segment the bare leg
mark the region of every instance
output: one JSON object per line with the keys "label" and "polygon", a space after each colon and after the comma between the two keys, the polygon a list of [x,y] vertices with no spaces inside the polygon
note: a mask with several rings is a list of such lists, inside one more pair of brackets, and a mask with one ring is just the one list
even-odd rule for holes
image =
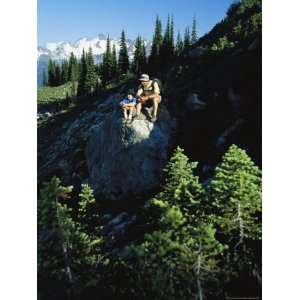
{"label": "bare leg", "polygon": [[123,108],[123,114],[125,119],[127,119],[128,118],[127,113],[127,109],[125,108]]}
{"label": "bare leg", "polygon": [[131,107],[129,111],[129,117],[128,117],[130,121],[132,119],[133,109],[133,107]]}
{"label": "bare leg", "polygon": [[136,112],[137,116],[139,116],[141,112],[142,104],[140,103],[139,102],[136,106]]}
{"label": "bare leg", "polygon": [[152,98],[153,104],[153,114],[152,112],[153,117],[157,117],[157,113],[159,101],[160,97],[158,96],[156,96]]}

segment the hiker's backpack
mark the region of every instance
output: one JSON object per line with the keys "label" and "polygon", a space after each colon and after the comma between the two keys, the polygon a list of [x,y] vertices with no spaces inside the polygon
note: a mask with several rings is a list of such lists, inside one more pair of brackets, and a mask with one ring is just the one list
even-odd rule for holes
{"label": "hiker's backpack", "polygon": [[163,91],[163,88],[161,80],[157,78],[153,78],[152,80],[152,84],[154,87],[154,83],[155,81],[158,85],[160,91],[160,95],[162,95]]}

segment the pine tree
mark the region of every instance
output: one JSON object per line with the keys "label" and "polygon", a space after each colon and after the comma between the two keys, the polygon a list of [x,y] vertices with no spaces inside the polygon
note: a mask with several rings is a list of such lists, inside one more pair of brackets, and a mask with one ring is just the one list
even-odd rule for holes
{"label": "pine tree", "polygon": [[112,53],[112,78],[116,78],[118,77],[119,69],[118,71],[118,66],[117,57],[115,44],[113,44]]}
{"label": "pine tree", "polygon": [[81,54],[80,66],[80,70],[78,86],[77,91],[77,96],[81,96],[85,95],[85,85],[87,73],[87,66],[85,50],[83,48],[82,56]]}
{"label": "pine tree", "polygon": [[65,60],[62,62],[61,73],[61,84],[65,84],[64,83],[68,82],[68,75],[69,67],[68,62],[69,61]]}
{"label": "pine tree", "polygon": [[134,58],[132,64],[132,68],[131,66],[132,72],[134,72],[136,74],[140,74],[144,72],[146,64],[146,58],[145,47],[144,42],[140,36],[136,37],[135,46]]}
{"label": "pine tree", "polygon": [[[224,249],[223,245],[218,242],[215,237],[215,230],[212,225],[207,223],[201,212],[202,200],[204,196],[198,177],[192,173],[197,164],[191,161],[184,155],[183,150],[178,147],[174,152],[172,157],[166,167],[166,181],[162,192],[145,204],[145,215],[154,231],[145,234],[144,239],[140,244],[130,246],[128,250],[133,256],[130,262],[133,266],[130,287],[138,294],[143,292],[155,299],[193,299],[197,293],[200,300],[203,293],[208,293],[200,286],[204,283],[216,278],[215,272],[220,270],[217,265],[217,258]],[[201,271],[194,267],[201,261]],[[219,292],[214,288],[214,297]],[[185,289],[179,289],[182,285]],[[168,294],[167,298],[163,296]]]}
{"label": "pine tree", "polygon": [[[261,172],[258,167],[254,164],[244,150],[240,149],[236,145],[232,145],[223,157],[221,164],[216,168],[216,172],[207,189],[207,204],[203,207],[210,205],[210,217],[213,224],[217,227],[223,242],[228,245],[228,249],[224,254],[224,263],[223,272],[226,276],[228,281],[242,273],[244,277],[246,273],[249,278],[254,277],[254,274],[260,274],[261,270],[261,264],[257,258],[257,249],[259,247],[261,236]],[[257,280],[256,275],[254,280]]]}
{"label": "pine tree", "polygon": [[192,26],[191,40],[191,44],[193,44],[197,42],[197,35],[196,22],[196,18],[194,15]]}
{"label": "pine tree", "polygon": [[121,74],[126,74],[129,69],[129,59],[127,49],[125,34],[125,32],[123,29],[121,35],[120,47],[118,63],[118,68]]}
{"label": "pine tree", "polygon": [[157,15],[155,26],[155,31],[152,42],[151,52],[149,58],[149,68],[152,73],[156,71],[159,66],[160,62],[160,54],[163,41],[162,30],[162,25],[161,21]]}
{"label": "pine tree", "polygon": [[[86,287],[91,281],[96,282],[99,280],[97,265],[102,262],[101,250],[102,238],[97,231],[90,233],[88,229],[89,227],[91,207],[94,205],[94,198],[90,189],[86,186],[83,187],[80,196],[79,211],[74,213],[68,204],[72,187],[66,187],[62,186],[60,181],[57,177],[53,177],[49,182],[45,183],[40,192],[38,200],[38,273],[39,283],[42,287],[47,286],[47,290],[42,288],[38,292],[44,295],[56,295],[55,290],[63,288],[67,293],[70,285],[75,285],[78,290]],[[77,214],[81,222],[77,222],[73,216]]]}
{"label": "pine tree", "polygon": [[184,39],[184,49],[187,49],[190,45],[190,33],[189,28],[188,26],[185,30]]}
{"label": "pine tree", "polygon": [[167,65],[171,63],[174,55],[174,25],[173,16],[170,18],[169,14],[168,16],[167,23],[165,31],[162,45],[160,55],[160,64],[163,65]]}
{"label": "pine tree", "polygon": [[77,59],[74,54],[75,53],[71,52],[68,65],[69,65],[68,70],[68,81],[78,81],[78,64]]}
{"label": "pine tree", "polygon": [[170,40],[169,44],[170,42],[170,47],[171,55],[175,54],[174,53],[175,46],[174,39],[174,18],[172,15],[171,19],[170,30],[170,35],[169,40]]}
{"label": "pine tree", "polygon": [[48,64],[48,85],[50,86],[54,86],[56,85],[55,78],[56,78],[55,75],[55,64],[53,60],[49,59]]}
{"label": "pine tree", "polygon": [[224,156],[221,165],[216,168],[216,172],[209,186],[209,200],[214,208],[214,213],[216,216],[216,222],[222,227],[222,231],[231,237],[231,239],[239,242],[244,238],[259,239],[261,230],[258,217],[261,210],[261,172],[255,165],[247,155],[245,151],[239,148],[235,145],[232,145]]}
{"label": "pine tree", "polygon": [[181,54],[184,48],[184,44],[182,40],[182,38],[179,30],[178,32],[176,46],[176,54],[179,55]]}
{"label": "pine tree", "polygon": [[55,64],[55,86],[57,86],[61,85],[62,81],[61,66],[59,64]]}
{"label": "pine tree", "polygon": [[113,57],[111,49],[111,42],[109,36],[107,37],[106,50],[106,51],[103,56],[102,74],[102,78],[105,85],[106,84],[113,78]]}
{"label": "pine tree", "polygon": [[93,55],[91,47],[90,47],[88,52],[87,54],[86,63],[87,67],[87,71],[83,90],[84,90],[84,94],[87,95],[91,94],[95,91],[98,78],[95,67]]}

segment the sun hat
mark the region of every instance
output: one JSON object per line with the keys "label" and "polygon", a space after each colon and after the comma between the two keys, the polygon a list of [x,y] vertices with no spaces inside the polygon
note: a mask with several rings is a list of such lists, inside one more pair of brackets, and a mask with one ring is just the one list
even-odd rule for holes
{"label": "sun hat", "polygon": [[149,75],[147,74],[142,74],[140,78],[139,77],[139,81],[149,81],[150,79],[149,80]]}

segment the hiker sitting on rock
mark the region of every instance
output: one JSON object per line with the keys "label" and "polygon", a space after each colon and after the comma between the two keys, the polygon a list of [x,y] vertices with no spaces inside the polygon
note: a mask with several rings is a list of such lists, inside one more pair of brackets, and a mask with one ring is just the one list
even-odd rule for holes
{"label": "hiker sitting on rock", "polygon": [[[136,98],[133,97],[134,93],[134,91],[132,90],[128,90],[127,95],[127,97],[123,99],[120,103],[120,105],[123,111],[124,119],[129,121],[133,119],[132,118],[133,110],[136,104]],[[128,112],[129,110],[129,115],[128,115],[127,111]]]}
{"label": "hiker sitting on rock", "polygon": [[145,74],[142,74],[139,80],[141,83],[139,87],[136,95],[138,99],[138,103],[136,107],[137,113],[137,118],[138,120],[141,112],[142,106],[142,105],[146,105],[150,103],[151,106],[152,104],[152,114],[151,121],[154,122],[156,121],[157,117],[158,104],[161,102],[160,89],[159,85],[157,80],[151,80],[149,79],[149,75]]}

